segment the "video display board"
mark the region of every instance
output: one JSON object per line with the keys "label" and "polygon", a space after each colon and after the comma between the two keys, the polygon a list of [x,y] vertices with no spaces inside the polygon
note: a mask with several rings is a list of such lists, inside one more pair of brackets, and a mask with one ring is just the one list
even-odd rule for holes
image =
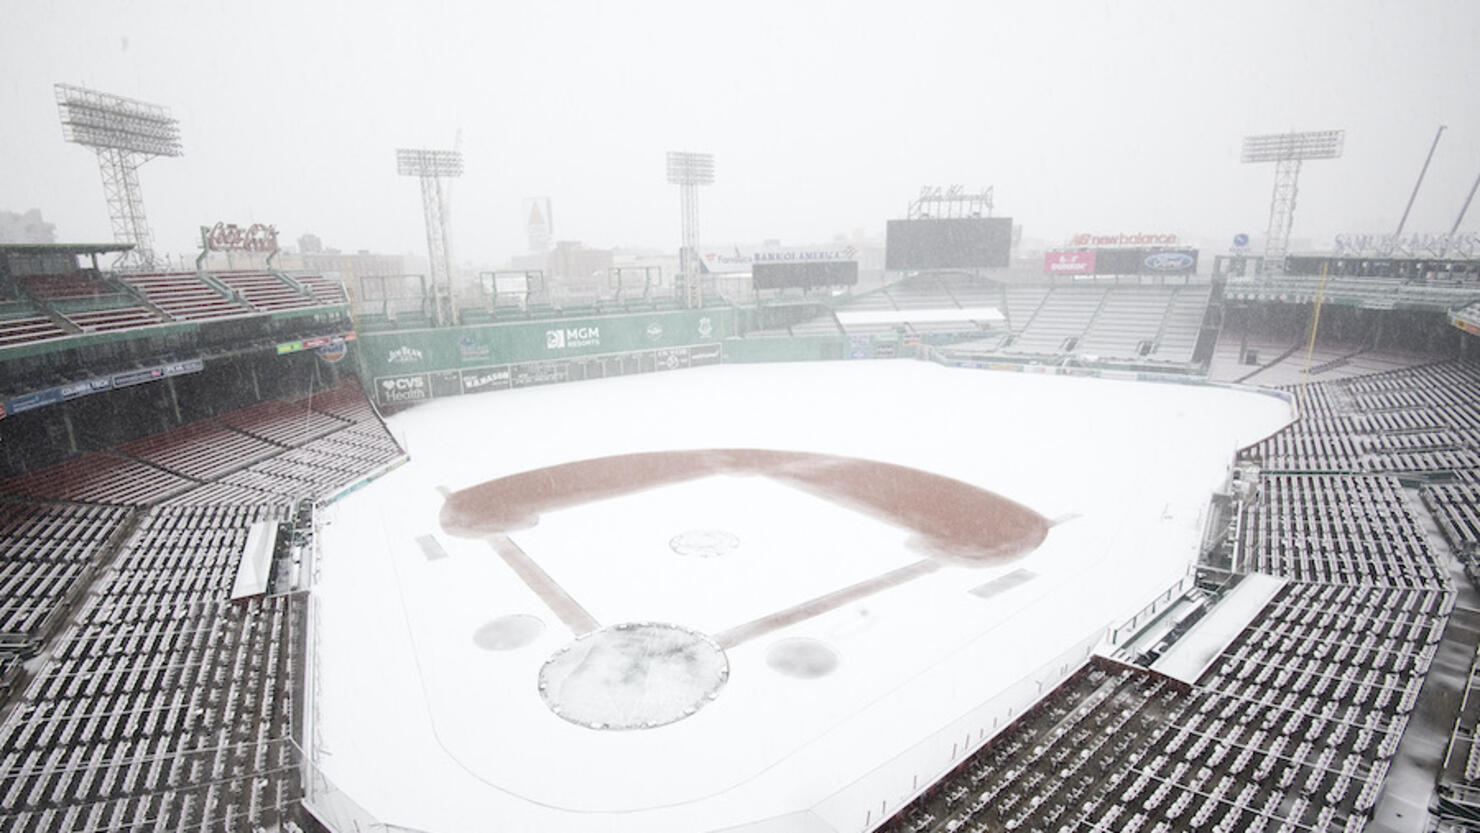
{"label": "video display board", "polygon": [[945,269],[1001,268],[1009,265],[1012,234],[1012,219],[1004,217],[978,218],[961,218],[889,220],[886,229],[886,269],[894,271]]}

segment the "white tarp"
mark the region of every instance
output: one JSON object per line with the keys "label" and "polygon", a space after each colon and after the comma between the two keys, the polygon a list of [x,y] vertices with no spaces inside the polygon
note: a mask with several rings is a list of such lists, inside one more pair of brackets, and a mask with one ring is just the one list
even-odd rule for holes
{"label": "white tarp", "polygon": [[250,527],[242,556],[239,562],[231,597],[233,601],[264,595],[267,590],[271,571],[273,551],[277,536],[277,523],[270,521],[256,522]]}
{"label": "white tarp", "polygon": [[1188,683],[1195,683],[1207,668],[1258,615],[1286,583],[1286,579],[1251,572],[1247,576],[1150,667],[1154,670]]}

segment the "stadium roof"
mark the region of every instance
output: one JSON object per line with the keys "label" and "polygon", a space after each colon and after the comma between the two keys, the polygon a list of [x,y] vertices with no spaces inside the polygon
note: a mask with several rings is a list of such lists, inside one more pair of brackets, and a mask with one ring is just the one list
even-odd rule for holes
{"label": "stadium roof", "polygon": [[127,251],[134,248],[134,244],[104,243],[0,243],[0,253],[15,254],[70,254],[91,255]]}

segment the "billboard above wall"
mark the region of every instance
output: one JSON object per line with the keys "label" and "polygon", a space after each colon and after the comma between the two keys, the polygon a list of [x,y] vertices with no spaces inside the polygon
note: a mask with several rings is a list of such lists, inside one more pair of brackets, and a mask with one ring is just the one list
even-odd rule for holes
{"label": "billboard above wall", "polygon": [[753,286],[755,290],[796,288],[809,289],[837,286],[855,286],[858,282],[858,262],[849,260],[790,263],[755,263],[752,268]]}
{"label": "billboard above wall", "polygon": [[1197,273],[1198,249],[1109,248],[1066,251],[1050,251],[1045,254],[1044,273],[1050,275],[1064,274],[1073,275],[1191,275]]}
{"label": "billboard above wall", "polygon": [[959,218],[889,220],[886,229],[886,269],[893,271],[913,271],[939,269],[1003,268],[1009,265],[1012,234],[1012,219],[1003,217],[978,218]]}

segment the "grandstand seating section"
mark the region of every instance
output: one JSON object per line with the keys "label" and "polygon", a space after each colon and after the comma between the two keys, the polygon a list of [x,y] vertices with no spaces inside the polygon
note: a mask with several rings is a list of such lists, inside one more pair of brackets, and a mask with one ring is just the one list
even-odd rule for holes
{"label": "grandstand seating section", "polygon": [[265,312],[316,306],[320,304],[314,295],[300,290],[275,274],[263,272],[218,272],[213,276],[253,309]]}
{"label": "grandstand seating section", "polygon": [[107,278],[86,270],[72,274],[19,276],[14,280],[24,295],[0,302],[0,348],[81,334],[127,330],[174,321],[198,321],[231,316],[252,315],[349,303],[341,280],[318,275],[289,278],[270,272],[220,272],[203,279],[192,272],[119,275]]}
{"label": "grandstand seating section", "polygon": [[0,347],[39,341],[65,336],[67,332],[48,316],[43,314],[32,305],[23,303],[7,303],[0,306]]}
{"label": "grandstand seating section", "polygon": [[[1412,470],[1452,480],[1424,486],[1421,493],[1454,547],[1473,546],[1480,533],[1480,476],[1464,455],[1424,456],[1439,440],[1385,446],[1376,440],[1385,433],[1426,437],[1446,430],[1445,444],[1474,421],[1480,375],[1473,364],[1450,362],[1308,386],[1306,406],[1295,424],[1240,455],[1256,482],[1236,514],[1234,567],[1290,579],[1190,687],[1144,669],[1097,658],[894,816],[882,830],[962,833],[1004,830],[1243,831],[1363,830],[1368,823],[1456,601],[1456,594],[1397,478],[1383,472]],[[1471,790],[1470,807],[1480,806],[1480,699],[1467,696],[1453,742],[1460,755],[1454,782],[1440,791]],[[1480,682],[1479,654],[1469,684]],[[1400,465],[1380,458],[1407,454]]]}
{"label": "grandstand seating section", "polygon": [[1355,474],[1266,474],[1259,478],[1257,494],[1246,504],[1239,520],[1240,552],[1252,560],[1246,566],[1249,570],[1318,583],[1373,583],[1395,586],[1434,586],[1442,583],[1445,570],[1428,550],[1420,524],[1410,510],[1396,479],[1390,476]]}
{"label": "grandstand seating section", "polygon": [[1108,294],[1107,288],[1087,287],[1082,291],[1067,291],[1060,288],[1050,289],[1044,299],[1019,328],[1017,321],[1013,322],[1014,340],[1005,348],[1008,352],[1050,355],[1067,354],[1076,349],[1070,339],[1079,340],[1091,325]]}
{"label": "grandstand seating section", "polygon": [[232,299],[194,273],[160,273],[156,274],[133,274],[128,277],[127,283],[151,303],[175,320],[195,320],[249,314],[253,311],[248,306]]}
{"label": "grandstand seating section", "polygon": [[1445,537],[1456,551],[1480,553],[1480,503],[1480,473],[1470,471],[1459,482],[1424,485],[1421,490],[1423,500],[1436,518]]}
{"label": "grandstand seating section", "polygon": [[[97,833],[114,830],[252,830],[275,827],[298,796],[307,601],[287,580],[276,594],[233,603],[229,595],[250,526],[265,519],[312,530],[309,506],[403,456],[356,382],[294,402],[270,401],[0,483],[0,534],[0,632],[23,634],[47,618],[89,567],[103,569],[0,727],[0,829],[25,833],[61,830]],[[11,694],[21,655],[0,649],[0,691]],[[243,485],[229,481],[271,463],[273,477]],[[128,485],[142,472],[155,472],[172,486]],[[279,580],[303,567],[278,560]],[[139,506],[171,495],[168,505]]]}
{"label": "grandstand seating section", "polygon": [[1480,372],[1474,364],[1453,361],[1285,388],[1295,395],[1303,417],[1288,429],[1247,450],[1241,456],[1269,472],[1406,472],[1471,471],[1480,469]]}
{"label": "grandstand seating section", "polygon": [[0,647],[31,653],[63,607],[65,598],[90,576],[93,562],[125,522],[128,512],[122,507],[79,504],[49,504],[26,502],[0,502]]}
{"label": "grandstand seating section", "polygon": [[799,336],[964,334],[983,329],[985,324],[962,316],[961,320],[911,321],[911,311],[939,313],[956,309],[995,308],[1005,316],[1004,331],[953,345],[953,349],[976,353],[1002,353],[1026,357],[1055,357],[1073,354],[1149,362],[1190,363],[1199,338],[1210,295],[1208,285],[1168,286],[1100,286],[1003,285],[955,275],[922,274],[908,277],[879,290],[849,297],[838,304],[835,311],[859,312],[886,311],[898,313],[899,322],[842,324],[831,307],[821,316],[788,327],[754,332],[751,337]]}
{"label": "grandstand seating section", "polygon": [[275,822],[274,809],[294,800],[299,788],[292,732],[301,697],[306,601],[302,594],[275,595],[236,604],[226,598],[249,526],[256,520],[285,517],[285,507],[208,506],[154,510],[118,556],[103,587],[88,599],[0,735],[0,826],[15,831],[185,830],[249,830]]}
{"label": "grandstand seating section", "polygon": [[195,482],[187,478],[134,459],[107,452],[95,452],[71,459],[59,464],[12,477],[0,482],[0,497],[9,497],[139,505],[152,503],[166,496],[190,488]]}
{"label": "grandstand seating section", "polygon": [[350,303],[343,284],[340,280],[319,275],[297,276],[296,281],[306,288],[319,304],[338,305]]}
{"label": "grandstand seating section", "polygon": [[131,305],[124,305],[110,308],[68,311],[61,314],[83,332],[103,332],[136,328],[161,323],[162,319],[146,307]]}
{"label": "grandstand seating section", "polygon": [[84,270],[70,274],[32,275],[17,276],[16,280],[25,292],[38,299],[45,301],[85,298],[114,294],[118,291],[106,283],[99,274],[90,270]]}
{"label": "grandstand seating section", "polygon": [[[1290,580],[1192,685],[1097,657],[886,823],[885,831],[1089,830],[1358,831],[1367,825],[1455,603],[1455,594],[1396,474],[1423,475],[1422,498],[1455,548],[1480,546],[1480,374],[1473,363],[1453,361],[1293,386],[1301,414],[1293,425],[1238,455],[1255,481],[1233,516],[1234,567]],[[304,525],[305,500],[321,500],[405,457],[356,382],[294,401],[270,400],[0,482],[0,693],[14,704],[0,730],[0,829],[29,833],[53,830],[271,830],[298,796],[307,600],[297,591],[232,603],[228,596],[249,527],[262,520]],[[1074,289],[1075,303],[1055,307],[1048,288],[1007,286],[987,302],[976,283],[937,278],[883,291],[867,303],[926,310],[942,296],[962,306],[999,305],[1019,337],[1010,350],[1076,337],[1084,350],[1140,351],[1144,341],[1166,345],[1173,317],[1184,327],[1174,350],[1191,352],[1206,304],[1206,288]],[[1480,790],[1480,744],[1467,744],[1460,779]],[[42,634],[62,630],[26,674],[20,664]],[[1460,718],[1471,738],[1480,722],[1479,706]],[[1344,368],[1352,358],[1341,348],[1325,361]]]}

